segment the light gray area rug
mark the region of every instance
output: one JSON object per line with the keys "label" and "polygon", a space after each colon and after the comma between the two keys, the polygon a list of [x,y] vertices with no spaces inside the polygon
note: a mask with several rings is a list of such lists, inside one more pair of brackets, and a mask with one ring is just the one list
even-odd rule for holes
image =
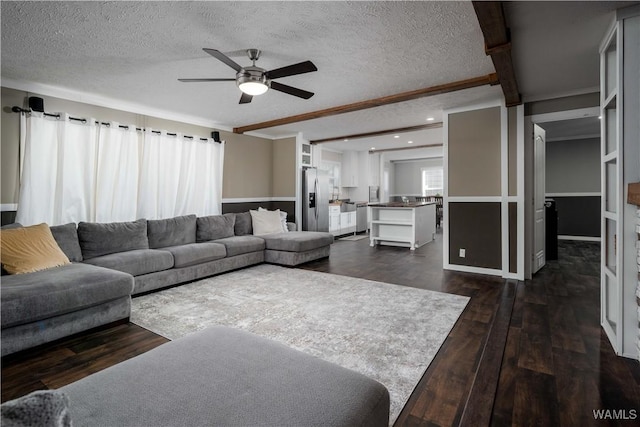
{"label": "light gray area rug", "polygon": [[390,392],[391,402],[390,424],[394,422],[420,379],[470,299],[466,297],[337,275],[263,264],[146,295],[133,298],[131,318],[132,322],[172,340],[213,325],[224,325],[239,328],[280,342],[299,350],[364,374],[384,384]]}

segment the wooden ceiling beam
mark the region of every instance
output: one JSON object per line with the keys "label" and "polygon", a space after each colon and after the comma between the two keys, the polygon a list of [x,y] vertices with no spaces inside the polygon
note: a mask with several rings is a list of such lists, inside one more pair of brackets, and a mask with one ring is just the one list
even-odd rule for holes
{"label": "wooden ceiling beam", "polygon": [[504,94],[506,106],[514,106],[522,103],[520,95],[513,65],[510,32],[507,26],[502,3],[501,1],[472,1],[473,5],[479,24],[484,36],[485,42],[485,53],[491,57],[495,69]]}
{"label": "wooden ceiling beam", "polygon": [[312,144],[317,144],[329,142],[333,141],[359,139],[359,138],[372,137],[389,134],[396,133],[402,133],[422,130],[436,128],[440,128],[443,126],[442,122],[434,122],[432,123],[400,128],[390,129],[364,133],[340,136],[336,137],[313,140],[308,141]]}
{"label": "wooden ceiling beam", "polygon": [[240,134],[251,131],[293,123],[357,111],[396,103],[418,99],[424,97],[442,94],[485,85],[494,85],[499,83],[496,72],[488,75],[429,87],[378,98],[358,102],[311,112],[234,128],[232,132]]}

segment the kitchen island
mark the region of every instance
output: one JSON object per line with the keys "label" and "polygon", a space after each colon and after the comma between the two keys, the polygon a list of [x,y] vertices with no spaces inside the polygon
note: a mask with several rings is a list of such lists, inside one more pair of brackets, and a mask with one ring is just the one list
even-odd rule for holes
{"label": "kitchen island", "polygon": [[388,203],[375,203],[369,204],[370,211],[370,247],[379,244],[408,247],[413,250],[433,240],[436,232],[436,202],[411,202],[407,203],[397,202]]}

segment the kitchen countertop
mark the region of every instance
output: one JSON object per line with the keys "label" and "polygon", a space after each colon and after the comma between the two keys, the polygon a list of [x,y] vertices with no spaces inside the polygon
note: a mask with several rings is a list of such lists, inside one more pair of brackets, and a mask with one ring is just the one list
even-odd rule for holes
{"label": "kitchen countertop", "polygon": [[433,202],[411,202],[407,203],[399,202],[389,202],[387,203],[371,203],[367,206],[374,207],[382,207],[405,208],[413,208],[436,204]]}

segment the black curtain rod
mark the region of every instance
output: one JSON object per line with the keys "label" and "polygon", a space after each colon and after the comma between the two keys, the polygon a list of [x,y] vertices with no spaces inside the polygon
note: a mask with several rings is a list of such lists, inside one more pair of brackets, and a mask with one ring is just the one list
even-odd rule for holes
{"label": "black curtain rod", "polygon": [[[16,113],[32,113],[31,109],[24,109],[15,105],[11,110]],[[85,118],[81,118],[69,117],[69,120],[78,121],[84,123],[88,122]],[[43,112],[44,116],[60,118],[60,114],[55,114]],[[95,123],[109,127],[111,124],[107,122],[94,121]],[[129,129],[129,126],[125,125],[119,125],[119,128]],[[194,139],[194,137],[192,136],[185,135],[182,137],[190,139]],[[177,133],[171,133],[167,132],[167,135],[172,136],[177,136]],[[152,133],[160,134],[162,132],[160,131],[151,130]],[[136,131],[145,131],[145,129],[141,128],[136,128]],[[208,141],[208,138],[198,138],[202,141]],[[221,143],[221,141],[217,141],[215,142]]]}

